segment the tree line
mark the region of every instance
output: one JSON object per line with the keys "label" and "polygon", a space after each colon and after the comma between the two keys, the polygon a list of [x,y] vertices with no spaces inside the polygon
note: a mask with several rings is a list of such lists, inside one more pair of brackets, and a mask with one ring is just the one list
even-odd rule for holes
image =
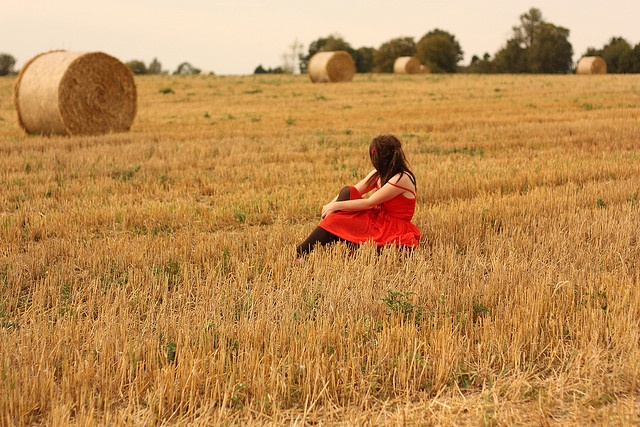
{"label": "tree line", "polygon": [[[299,54],[299,66],[302,73],[306,72],[309,60],[316,52],[342,50],[346,51],[353,57],[357,73],[379,72],[384,73],[392,72],[395,59],[401,56],[414,56],[433,73],[534,73],[557,74],[572,73],[575,69],[572,58],[574,51],[569,39],[570,30],[546,21],[538,8],[533,8],[521,15],[519,25],[512,27],[512,35],[500,49],[492,56],[487,52],[481,57],[474,55],[468,65],[458,65],[463,58],[463,52],[459,43],[454,35],[441,29],[435,29],[427,33],[416,42],[413,37],[402,37],[391,39],[377,48],[367,47],[354,48],[339,35],[335,34],[315,40],[310,44],[307,54]],[[589,47],[582,56],[601,56],[606,61],[608,73],[640,73],[640,42],[634,47],[622,37],[613,37],[600,49]],[[285,66],[267,70],[260,64],[254,73],[284,73],[291,71]]]}
{"label": "tree line", "polygon": [[[142,60],[132,60],[125,63],[132,71],[136,75],[146,75],[169,74],[169,72],[162,69],[162,65],[156,57],[149,63],[148,67]],[[16,60],[12,55],[4,53],[0,53],[0,76],[16,74],[15,66]],[[201,70],[195,67],[188,62],[182,62],[173,73],[175,75],[187,75],[200,74]]]}
{"label": "tree line", "polygon": [[[512,27],[512,35],[492,57],[488,52],[481,57],[474,55],[468,65],[459,65],[463,57],[462,49],[454,34],[437,28],[428,32],[417,41],[412,37],[400,37],[389,40],[377,48],[369,47],[354,48],[338,34],[319,38],[310,44],[307,52],[302,51],[303,46],[296,41],[291,47],[291,51],[283,55],[284,64],[275,68],[264,68],[262,64],[255,68],[254,74],[271,73],[293,73],[296,61],[301,73],[306,73],[309,60],[316,52],[342,50],[346,51],[353,57],[357,73],[379,72],[384,73],[392,72],[395,59],[401,56],[414,56],[433,73],[533,73],[558,74],[574,72],[573,48],[569,40],[569,30],[546,21],[538,8],[533,8],[521,15],[519,25]],[[640,73],[640,43],[633,46],[622,37],[612,37],[601,49],[589,47],[582,56],[600,56],[606,61],[608,73]],[[160,62],[155,57],[147,66],[143,61],[133,60],[126,63],[136,75],[169,73],[163,70]],[[15,58],[8,54],[0,53],[0,76],[14,74]],[[200,74],[201,70],[187,62],[182,62],[173,73],[179,75]]]}

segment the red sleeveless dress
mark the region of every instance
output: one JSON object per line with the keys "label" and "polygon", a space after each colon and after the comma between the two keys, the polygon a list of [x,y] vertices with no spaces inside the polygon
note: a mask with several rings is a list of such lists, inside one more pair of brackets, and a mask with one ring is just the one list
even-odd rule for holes
{"label": "red sleeveless dress", "polygon": [[[347,211],[337,211],[327,216],[319,223],[319,227],[345,240],[358,244],[372,242],[379,246],[392,245],[416,248],[421,235],[419,230],[411,221],[414,214],[416,203],[415,193],[409,189],[395,184],[389,183],[394,186],[413,193],[415,198],[408,198],[402,194],[372,209],[351,212]],[[355,187],[351,187],[350,199],[363,198]]]}

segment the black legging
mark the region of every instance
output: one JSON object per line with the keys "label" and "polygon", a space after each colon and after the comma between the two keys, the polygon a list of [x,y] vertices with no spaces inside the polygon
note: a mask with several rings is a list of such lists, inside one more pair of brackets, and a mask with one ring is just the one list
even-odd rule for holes
{"label": "black legging", "polygon": [[[297,246],[297,253],[299,257],[310,252],[318,244],[323,246],[333,242],[340,241],[353,244],[327,231],[320,227],[316,227],[310,234],[306,240]],[[337,201],[341,201],[350,200],[350,193],[351,191],[349,186],[345,186],[340,191],[336,200]]]}

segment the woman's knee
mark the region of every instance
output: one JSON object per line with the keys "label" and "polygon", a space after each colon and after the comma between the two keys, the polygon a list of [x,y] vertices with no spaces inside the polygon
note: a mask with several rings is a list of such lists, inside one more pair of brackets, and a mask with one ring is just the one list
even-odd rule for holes
{"label": "woman's knee", "polygon": [[338,196],[337,201],[343,201],[350,200],[351,198],[351,187],[349,186],[344,186],[339,192]]}

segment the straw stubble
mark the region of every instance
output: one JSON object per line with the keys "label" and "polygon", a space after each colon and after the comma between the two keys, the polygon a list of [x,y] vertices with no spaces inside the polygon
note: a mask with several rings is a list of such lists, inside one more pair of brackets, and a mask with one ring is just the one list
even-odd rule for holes
{"label": "straw stubble", "polygon": [[[26,137],[15,123],[0,120],[0,203],[0,408],[5,424],[112,424],[116,425],[195,424],[497,425],[547,424],[638,424],[640,301],[638,263],[638,108],[619,101],[635,84],[631,76],[602,76],[598,84],[573,76],[424,76],[424,83],[391,75],[364,76],[350,85],[310,86],[306,76],[275,75],[258,77],[146,76],[136,81],[149,102],[138,133],[62,138]],[[392,130],[401,138],[419,185],[415,222],[424,235],[420,248],[410,252],[364,246],[353,253],[342,243],[315,251],[302,264],[295,261],[294,248],[317,224],[320,207],[343,185],[357,181],[371,166],[365,149],[374,134]],[[0,117],[13,111],[0,97]],[[11,80],[0,80],[0,93],[7,93]],[[171,86],[177,96],[162,94],[157,88]]]}

